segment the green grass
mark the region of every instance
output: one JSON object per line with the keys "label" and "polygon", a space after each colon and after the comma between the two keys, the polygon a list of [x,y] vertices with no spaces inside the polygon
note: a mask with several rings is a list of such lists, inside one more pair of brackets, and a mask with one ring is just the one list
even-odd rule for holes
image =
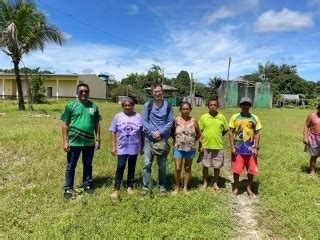
{"label": "green grass", "polygon": [[[141,237],[170,238],[230,238],[234,236],[237,221],[232,212],[233,201],[229,196],[229,189],[224,189],[221,194],[215,194],[210,191],[202,192],[197,189],[201,183],[201,168],[197,163],[193,163],[191,189],[188,195],[182,194],[161,199],[155,187],[151,197],[141,198],[137,195],[130,196],[122,189],[120,202],[114,203],[109,199],[113,188],[113,179],[117,160],[110,153],[110,138],[108,128],[112,118],[116,112],[121,111],[120,105],[98,102],[102,117],[102,149],[96,152],[93,166],[94,182],[97,189],[95,196],[79,195],[75,200],[64,201],[62,197],[66,156],[62,149],[61,139],[60,114],[66,102],[53,102],[42,105],[35,105],[36,112],[18,112],[16,102],[6,101],[0,103],[0,112],[7,112],[6,116],[0,118],[0,238],[111,238],[136,238]],[[261,174],[255,179],[259,192],[259,201],[254,205],[258,214],[259,228],[266,229],[275,238],[315,238],[320,236],[320,177],[310,178],[306,172],[308,165],[308,155],[303,153],[302,130],[305,119],[310,110],[288,109],[255,109],[252,111],[259,116],[263,126],[259,161]],[[171,155],[167,161],[168,189],[173,190],[173,160]],[[136,170],[137,188],[141,186],[143,158],[139,157]],[[82,165],[80,160],[76,172],[76,188],[81,188]],[[221,109],[222,113],[229,119],[239,109]],[[200,107],[193,110],[192,114],[197,117],[208,109]],[[222,177],[229,175],[229,158],[222,173]],[[157,167],[154,163],[152,178],[157,180]],[[136,106],[136,110],[140,112],[143,106]],[[48,117],[38,114],[48,112]]]}

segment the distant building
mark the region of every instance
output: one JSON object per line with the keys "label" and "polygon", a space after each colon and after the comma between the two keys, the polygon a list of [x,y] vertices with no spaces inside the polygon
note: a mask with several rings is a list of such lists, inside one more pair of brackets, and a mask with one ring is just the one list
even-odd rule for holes
{"label": "distant building", "polygon": [[239,106],[240,99],[245,96],[250,97],[253,103],[253,107],[270,108],[272,107],[271,87],[269,82],[255,82],[249,81],[241,77],[237,78],[229,81],[223,80],[218,90],[218,97],[220,106],[229,107],[234,107]]}
{"label": "distant building", "polygon": [[[67,98],[76,97],[76,88],[77,84],[81,83],[85,83],[89,85],[90,89],[90,98],[99,99],[106,99],[106,83],[95,74],[85,75],[79,74],[44,74],[43,77],[44,86],[46,90],[46,96],[49,98]],[[10,73],[0,73],[0,98],[16,98],[18,95],[16,83],[15,75]],[[24,96],[27,96],[26,82],[24,74],[21,74],[21,78]],[[32,75],[27,75],[31,82]]]}
{"label": "distant building", "polygon": [[307,101],[306,96],[303,94],[280,94],[280,97],[277,102],[277,106],[280,107],[281,107],[292,104],[297,105],[305,105]]}

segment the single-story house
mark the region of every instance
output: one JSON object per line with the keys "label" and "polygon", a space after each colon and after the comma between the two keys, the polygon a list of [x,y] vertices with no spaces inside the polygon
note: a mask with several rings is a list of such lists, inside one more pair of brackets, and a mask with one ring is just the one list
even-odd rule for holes
{"label": "single-story house", "polygon": [[272,102],[271,87],[269,82],[254,82],[246,80],[242,77],[239,77],[232,80],[227,81],[223,80],[218,90],[218,97],[220,106],[227,107],[235,107],[239,106],[240,99],[246,96],[251,98],[253,107],[270,108],[272,107]]}
{"label": "single-story house", "polygon": [[[89,85],[90,91],[90,98],[99,99],[106,99],[106,82],[94,74],[85,75],[79,74],[45,74],[43,78],[43,84],[46,90],[46,96],[49,98],[70,98],[76,96],[76,88],[77,84],[81,83],[85,83]],[[0,73],[0,98],[14,98],[18,96],[15,75],[12,73]],[[27,96],[27,92],[25,75],[21,72],[21,78],[24,96]],[[31,82],[32,75],[29,74],[28,77]]]}

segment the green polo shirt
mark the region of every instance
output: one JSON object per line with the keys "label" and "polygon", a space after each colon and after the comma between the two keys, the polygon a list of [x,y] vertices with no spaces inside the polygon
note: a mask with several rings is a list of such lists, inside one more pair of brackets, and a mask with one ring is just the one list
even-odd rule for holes
{"label": "green polo shirt", "polygon": [[200,117],[199,121],[199,125],[200,129],[202,132],[202,146],[207,149],[218,150],[223,149],[223,145],[222,132],[227,131],[228,129],[228,125],[226,119],[222,114],[218,113],[217,116],[213,117],[210,113],[205,113]]}
{"label": "green polo shirt", "polygon": [[77,99],[68,103],[65,108],[64,112],[62,114],[60,119],[65,122],[68,126],[68,140],[69,146],[93,146],[95,143],[95,136],[94,132],[96,123],[100,121],[101,119],[98,108],[96,104],[90,101],[83,103]]}

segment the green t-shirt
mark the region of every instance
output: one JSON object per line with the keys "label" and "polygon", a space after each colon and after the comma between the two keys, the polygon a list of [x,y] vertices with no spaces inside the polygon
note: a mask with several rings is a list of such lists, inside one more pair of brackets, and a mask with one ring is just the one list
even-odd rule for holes
{"label": "green t-shirt", "polygon": [[95,143],[94,134],[95,128],[95,124],[101,120],[101,116],[100,116],[98,108],[96,104],[90,101],[83,103],[77,99],[77,100],[72,101],[67,104],[64,111],[61,116],[61,120],[67,123],[68,127],[68,140],[69,146],[93,146]]}
{"label": "green t-shirt", "polygon": [[218,150],[223,149],[223,145],[222,132],[227,131],[228,129],[228,125],[226,119],[222,114],[218,113],[217,116],[213,117],[210,113],[205,113],[200,117],[199,121],[199,125],[200,129],[202,132],[202,143],[203,147],[207,149]]}

